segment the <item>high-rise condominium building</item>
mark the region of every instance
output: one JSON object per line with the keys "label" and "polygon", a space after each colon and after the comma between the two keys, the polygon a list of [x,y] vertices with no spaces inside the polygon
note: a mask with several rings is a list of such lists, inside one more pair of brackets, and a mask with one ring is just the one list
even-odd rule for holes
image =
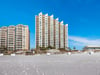
{"label": "high-rise condominium building", "polygon": [[61,48],[65,48],[65,50],[68,46],[68,24],[64,25],[63,21],[61,22],[60,23],[58,18],[56,19],[55,20],[53,15],[49,16],[47,15],[49,14],[43,14],[41,13],[43,12],[39,13],[40,14],[35,16],[35,20],[36,24],[35,23],[36,27],[36,48],[39,47],[48,47],[49,46],[57,48],[55,49]]}
{"label": "high-rise condominium building", "polygon": [[30,38],[29,34],[29,30],[28,26],[21,25],[17,25],[16,28],[16,40],[15,38],[16,44],[16,50],[22,50],[20,49],[25,50],[29,50],[30,46],[29,47],[30,43],[30,39],[29,36]]}
{"label": "high-rise condominium building", "polygon": [[1,28],[0,29],[0,49],[2,47],[6,48],[7,46],[7,27],[3,27]]}
{"label": "high-rise condominium building", "polygon": [[8,40],[7,45],[8,50],[15,50],[15,46],[16,48],[15,43],[16,43],[15,40],[15,28],[16,30],[15,26],[9,26],[8,29],[7,40],[8,38],[7,42]]}
{"label": "high-rise condominium building", "polygon": [[0,28],[0,47],[4,47],[8,49],[9,50],[29,50],[30,48],[30,35],[28,26],[26,25],[18,24],[20,25],[14,26],[13,25],[8,27],[4,27]]}

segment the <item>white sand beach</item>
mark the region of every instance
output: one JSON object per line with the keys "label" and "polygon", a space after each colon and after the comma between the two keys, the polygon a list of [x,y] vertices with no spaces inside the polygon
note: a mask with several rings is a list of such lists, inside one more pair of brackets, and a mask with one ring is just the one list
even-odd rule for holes
{"label": "white sand beach", "polygon": [[65,54],[61,55],[62,54],[58,55],[52,55],[48,56],[46,55],[42,55],[26,56],[0,56],[0,75],[100,75],[100,53],[96,53],[91,55],[87,54],[75,54],[69,55]]}

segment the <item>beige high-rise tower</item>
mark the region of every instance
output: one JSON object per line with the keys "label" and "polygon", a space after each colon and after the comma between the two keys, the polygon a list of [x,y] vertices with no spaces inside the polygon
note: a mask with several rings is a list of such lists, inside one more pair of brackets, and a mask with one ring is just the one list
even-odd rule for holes
{"label": "beige high-rise tower", "polygon": [[39,13],[40,14],[35,16],[35,21],[36,25],[35,23],[36,27],[35,26],[36,30],[36,48],[39,47],[48,47],[49,46],[57,48],[55,49],[61,48],[65,48],[65,50],[68,46],[68,24],[64,25],[63,21],[61,22],[60,23],[58,18],[56,19],[55,20],[53,15],[49,16],[47,15],[49,14],[43,14],[41,13],[43,12]]}

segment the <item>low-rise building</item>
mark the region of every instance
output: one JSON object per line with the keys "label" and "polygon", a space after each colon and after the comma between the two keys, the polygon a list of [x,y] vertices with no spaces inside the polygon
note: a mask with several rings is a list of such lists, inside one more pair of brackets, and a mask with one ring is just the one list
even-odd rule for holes
{"label": "low-rise building", "polygon": [[83,49],[83,51],[95,51],[100,50],[100,46],[94,45],[87,45],[89,46],[85,46]]}

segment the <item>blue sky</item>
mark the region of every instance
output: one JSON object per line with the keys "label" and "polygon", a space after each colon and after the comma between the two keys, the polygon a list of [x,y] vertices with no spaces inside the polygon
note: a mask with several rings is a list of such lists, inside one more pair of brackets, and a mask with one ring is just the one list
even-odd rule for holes
{"label": "blue sky", "polygon": [[76,46],[77,49],[81,49],[86,45],[94,44],[96,45],[100,45],[99,40],[100,42],[100,1],[98,0],[1,0],[0,3],[0,28],[1,26],[5,26],[21,24],[29,25],[30,29],[31,44],[31,48],[34,48],[35,46],[35,15],[42,11],[44,14],[49,13],[47,14],[52,15],[52,13],[55,17],[56,18],[58,17],[60,20],[61,21],[63,20],[65,24],[68,23],[69,25],[69,46],[71,47]]}

